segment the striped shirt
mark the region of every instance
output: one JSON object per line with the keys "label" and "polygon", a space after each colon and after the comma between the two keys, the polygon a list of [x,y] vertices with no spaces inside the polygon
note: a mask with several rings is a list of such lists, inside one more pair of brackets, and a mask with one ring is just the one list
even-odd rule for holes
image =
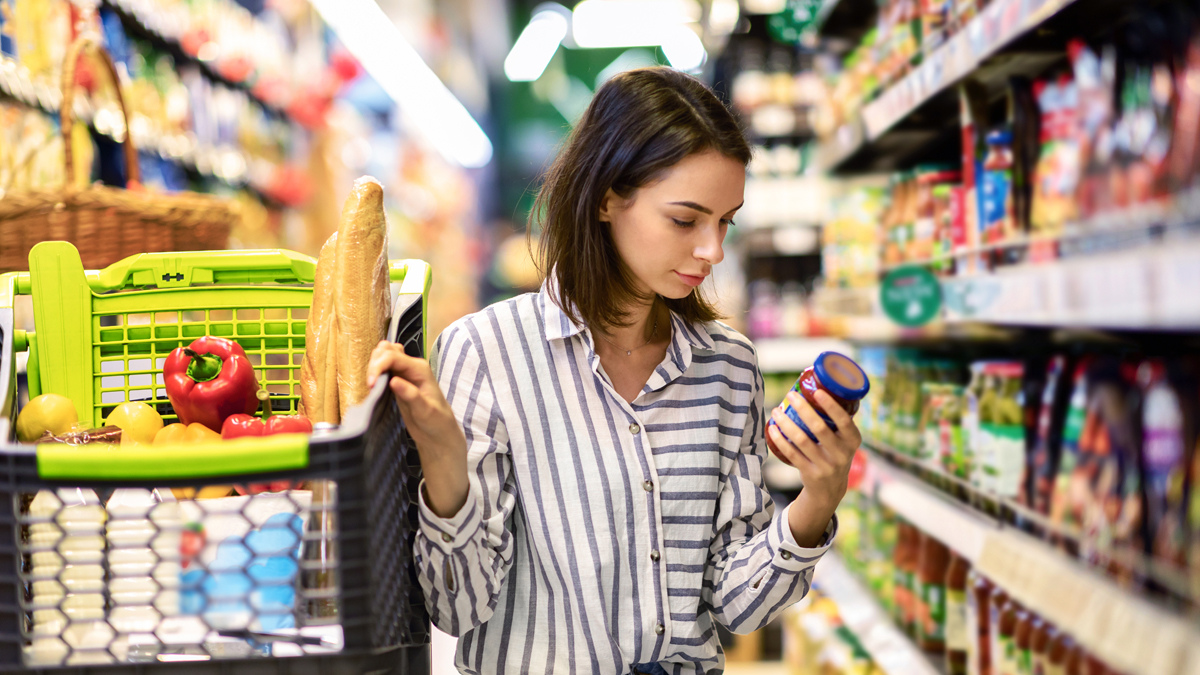
{"label": "striped shirt", "polygon": [[421,498],[416,560],[431,619],[443,631],[459,637],[456,666],[465,673],[630,673],[633,664],[659,663],[669,674],[723,671],[724,659],[714,622],[741,634],[758,629],[808,592],[814,567],[836,532],[836,518],[827,527],[823,546],[813,550],[796,545],[783,508],[777,513],[763,482],[764,443],[763,382],[750,341],[723,323],[689,324],[672,313],[672,338],[665,357],[632,405],[619,396],[602,368],[589,330],[569,320],[543,289],[500,303],[453,323],[438,339],[430,360],[448,401],[463,425],[468,445],[469,497],[453,518],[438,518]]}

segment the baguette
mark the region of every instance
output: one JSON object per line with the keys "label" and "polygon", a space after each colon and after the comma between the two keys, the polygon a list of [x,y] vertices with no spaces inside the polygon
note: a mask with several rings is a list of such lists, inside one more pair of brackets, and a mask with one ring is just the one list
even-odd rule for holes
{"label": "baguette", "polygon": [[336,360],[334,344],[336,340],[336,315],[334,309],[334,281],[337,234],[335,231],[322,247],[319,255],[313,289],[312,304],[306,326],[306,340],[305,357],[301,367],[300,378],[301,412],[314,422],[324,422],[339,423],[340,417],[336,396],[331,407],[326,396],[331,381],[336,392]]}
{"label": "baguette", "polygon": [[385,336],[390,320],[390,284],[388,269],[386,219],[383,206],[383,188],[373,177],[364,177],[357,180],[345,204],[339,225],[336,247],[336,271],[334,275],[334,311],[337,326],[336,353],[336,372],[338,399],[341,415],[367,397],[367,367],[374,348]]}

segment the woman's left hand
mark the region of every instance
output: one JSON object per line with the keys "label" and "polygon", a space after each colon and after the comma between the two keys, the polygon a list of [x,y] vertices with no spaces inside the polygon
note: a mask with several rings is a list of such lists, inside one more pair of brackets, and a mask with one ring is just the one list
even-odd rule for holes
{"label": "woman's left hand", "polygon": [[788,393],[787,401],[820,442],[815,442],[778,407],[771,412],[777,426],[768,426],[768,441],[786,461],[799,470],[804,484],[803,497],[822,511],[835,509],[847,491],[849,470],[855,454],[861,444],[862,436],[851,416],[825,391],[819,390],[814,393],[817,402],[828,417],[832,419],[837,431],[833,430],[803,396],[794,391]]}

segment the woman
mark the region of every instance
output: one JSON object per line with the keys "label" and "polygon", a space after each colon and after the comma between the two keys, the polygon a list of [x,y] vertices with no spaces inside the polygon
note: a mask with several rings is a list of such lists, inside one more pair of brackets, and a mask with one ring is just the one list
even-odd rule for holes
{"label": "woman", "polygon": [[714,622],[741,634],[761,627],[807,592],[814,566],[837,531],[834,510],[846,491],[848,468],[861,437],[850,417],[826,395],[817,399],[838,427],[835,433],[800,396],[791,401],[821,443],[815,443],[779,412],[770,439],[800,472],[807,489],[777,515],[763,483],[764,440],[763,383],[750,341],[720,321],[698,288],[723,257],[722,242],[742,201],[750,150],[728,109],[699,81],[670,69],[652,68],[618,74],[601,87],[548,173],[534,210],[543,228],[540,266],[549,278],[540,291],[502,302],[452,324],[438,339],[429,362],[406,356],[398,344],[381,343],[372,357],[370,378],[390,371],[392,390],[419,452],[424,474],[416,560],[432,621],[459,640],[457,667],[467,673],[719,673],[725,666]]}

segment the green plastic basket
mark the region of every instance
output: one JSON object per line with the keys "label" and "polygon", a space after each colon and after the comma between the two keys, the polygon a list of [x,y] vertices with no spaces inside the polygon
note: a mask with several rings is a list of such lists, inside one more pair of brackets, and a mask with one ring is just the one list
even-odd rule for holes
{"label": "green plastic basket", "polygon": [[[4,339],[4,349],[28,350],[28,382],[30,398],[43,393],[58,393],[74,401],[80,419],[99,427],[112,407],[133,399],[157,407],[167,423],[175,420],[164,387],[162,365],[170,352],[204,334],[233,338],[245,349],[263,386],[272,393],[272,409],[295,412],[299,399],[299,373],[305,350],[305,326],[310,306],[316,265],[313,258],[285,250],[223,251],[139,254],[99,271],[84,271],[77,248],[66,242],[43,242],[31,249],[29,273],[0,274],[0,310],[12,308],[15,295],[33,295],[35,332],[12,331],[12,340]],[[421,294],[425,317],[431,277],[428,264],[418,260],[391,261],[390,279],[400,284],[400,294]],[[0,409],[0,421],[14,413],[13,377],[8,378],[8,392],[0,391],[0,398],[9,398],[8,410]]]}

